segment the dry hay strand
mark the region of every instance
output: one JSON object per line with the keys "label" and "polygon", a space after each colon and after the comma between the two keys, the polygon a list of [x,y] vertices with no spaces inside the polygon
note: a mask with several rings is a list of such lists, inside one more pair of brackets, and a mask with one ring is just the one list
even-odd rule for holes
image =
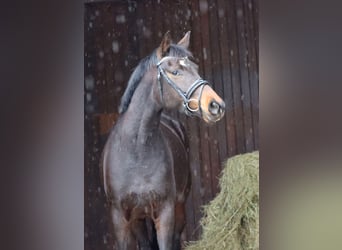
{"label": "dry hay strand", "polygon": [[186,250],[221,250],[225,249],[230,250],[259,250],[259,151],[235,156],[227,160],[227,162],[221,174],[219,182],[220,186],[220,193],[209,204],[204,206],[204,215],[201,221],[203,232],[200,240],[187,243]]}

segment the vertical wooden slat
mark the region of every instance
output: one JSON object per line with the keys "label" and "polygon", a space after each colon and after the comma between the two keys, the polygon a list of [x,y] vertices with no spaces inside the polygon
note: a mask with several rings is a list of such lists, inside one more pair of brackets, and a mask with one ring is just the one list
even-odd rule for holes
{"label": "vertical wooden slat", "polygon": [[[227,154],[226,138],[225,127],[225,119],[224,119],[209,128],[210,135],[210,140],[209,140],[211,152],[210,151],[211,159],[211,168],[212,190],[212,196],[216,195],[219,190],[218,181],[218,177],[221,171],[221,163],[224,159]],[[215,37],[218,39],[209,39],[209,48],[211,52],[210,64],[212,79],[213,87],[218,94],[224,99],[224,93],[222,83],[220,61],[220,56],[221,52],[219,40],[220,40],[219,32],[218,28],[213,29],[208,26],[209,32],[209,37]],[[209,21],[210,27],[218,27],[219,25],[217,18],[217,11],[211,11],[217,8],[216,0],[209,0],[208,3],[208,7]]]}
{"label": "vertical wooden slat", "polygon": [[102,38],[104,46],[102,53],[103,53],[103,57],[105,66],[105,79],[103,83],[107,98],[106,99],[107,105],[106,112],[110,113],[115,111],[113,109],[116,105],[116,100],[118,97],[114,94],[116,91],[114,80],[115,78],[115,71],[118,70],[114,64],[116,63],[112,56],[113,53],[112,48],[113,37],[115,37],[114,31],[112,31],[112,26],[115,20],[115,15],[112,15],[110,10],[111,10],[110,6],[101,9],[101,17],[103,17],[103,21],[104,28],[103,26]]}
{"label": "vertical wooden slat", "polygon": [[248,35],[247,44],[249,53],[248,56],[248,66],[250,87],[251,97],[251,105],[253,129],[254,148],[258,148],[259,142],[259,126],[258,128],[259,120],[259,107],[258,103],[259,95],[258,72],[258,68],[257,47],[255,47],[256,35],[255,36],[253,13],[253,4],[251,0],[244,0],[244,10],[245,16],[246,30]]}
{"label": "vertical wooden slat", "polygon": [[226,155],[221,154],[220,159],[225,158],[229,156],[235,155],[237,150],[235,140],[236,135],[235,131],[234,122],[234,112],[232,84],[231,76],[230,61],[230,56],[229,43],[231,43],[231,39],[227,31],[227,13],[225,9],[225,0],[217,0],[217,12],[219,20],[219,24],[218,26],[219,32],[220,52],[220,67],[222,79],[223,90],[224,92],[223,96],[226,104],[225,121],[226,136],[227,136],[225,143],[220,138],[219,142],[227,144],[227,150]]}
{"label": "vertical wooden slat", "polygon": [[153,29],[154,24],[153,24],[155,20],[153,20],[153,16],[151,12],[153,1],[151,0],[145,0],[143,6],[143,12],[145,13],[144,18],[144,24],[142,29],[141,32],[143,34],[145,46],[145,54],[148,55],[153,51],[156,47],[154,40]]}
{"label": "vertical wooden slat", "polygon": [[91,184],[90,174],[91,164],[90,165],[91,159],[90,153],[92,140],[90,130],[91,125],[90,122],[89,113],[87,109],[91,103],[91,86],[86,85],[92,85],[93,76],[91,75],[94,71],[92,64],[93,58],[90,56],[95,49],[93,38],[93,31],[90,26],[89,28],[90,14],[89,6],[85,6],[86,10],[84,13],[84,32],[85,30],[84,39],[84,56],[85,54],[84,63],[85,84],[84,89],[84,137],[84,177],[84,240],[85,250],[90,250],[91,240],[92,240],[91,235],[92,222],[90,214],[90,210],[87,204],[91,202],[91,198],[87,191],[87,189]]}
{"label": "vertical wooden slat", "polygon": [[133,71],[134,67],[138,64],[141,59],[141,57],[139,53],[140,43],[143,41],[140,41],[137,30],[138,30],[137,25],[137,18],[138,16],[137,3],[133,1],[128,3],[127,8],[127,24],[128,26],[126,31],[128,39],[127,44],[128,42],[127,46],[129,47],[128,52],[125,56],[124,65],[125,63],[126,74],[125,79],[124,86],[121,91],[121,95],[123,94],[130,76]]}
{"label": "vertical wooden slat", "polygon": [[249,51],[246,43],[246,39],[247,34],[245,30],[244,15],[243,6],[241,1],[237,0],[235,1],[236,7],[236,20],[238,32],[237,35],[238,39],[239,57],[240,70],[241,88],[241,98],[243,106],[244,128],[245,140],[245,144],[247,152],[252,152],[254,147],[253,136],[253,132],[252,115],[251,111],[250,102],[251,97],[250,96],[249,79],[247,63],[248,63],[248,55]]}
{"label": "vertical wooden slat", "polygon": [[243,122],[243,113],[241,99],[240,76],[239,69],[238,48],[237,33],[237,29],[235,20],[235,6],[233,1],[226,1],[226,8],[228,19],[228,35],[229,33],[231,38],[230,47],[230,62],[231,74],[233,93],[234,117],[234,122],[236,133],[235,132],[236,137],[235,137],[237,149],[236,153],[240,153],[245,152],[245,140]]}
{"label": "vertical wooden slat", "polygon": [[145,43],[143,35],[141,31],[142,28],[144,24],[144,20],[143,16],[147,14],[142,11],[144,11],[143,4],[139,4],[138,2],[137,7],[137,9],[136,14],[137,12],[136,23],[136,33],[137,33],[136,37],[136,41],[138,45],[138,49],[139,48],[137,52],[139,56],[139,59],[141,59],[146,56],[145,45]]}
{"label": "vertical wooden slat", "polygon": [[162,3],[159,2],[161,1],[154,1],[153,8],[153,13],[151,13],[153,17],[153,27],[154,25],[153,31],[154,39],[153,41],[154,47],[157,47],[161,41],[164,34],[166,32],[164,28],[163,22],[158,21],[158,20],[162,20],[163,16],[163,7]]}
{"label": "vertical wooden slat", "polygon": [[[259,49],[258,51],[259,45],[259,2],[256,0],[251,0],[253,17],[254,34],[255,40],[254,38],[255,44],[256,49],[257,47],[256,53],[257,53],[256,57],[259,58]],[[259,71],[259,61],[257,61],[258,69]]]}
{"label": "vertical wooden slat", "polygon": [[103,22],[105,18],[103,12],[103,8],[97,5],[94,5],[94,9],[93,16],[95,17],[93,21],[93,25],[95,32],[95,38],[96,54],[94,55],[96,59],[96,65],[95,78],[96,90],[98,98],[98,107],[101,112],[108,112],[108,99],[106,83],[105,65],[104,54],[104,39],[103,41],[104,33],[104,24]]}

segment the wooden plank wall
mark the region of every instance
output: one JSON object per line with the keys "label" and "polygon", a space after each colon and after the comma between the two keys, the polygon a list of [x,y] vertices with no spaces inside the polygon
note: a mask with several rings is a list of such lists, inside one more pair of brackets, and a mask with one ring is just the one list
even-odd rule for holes
{"label": "wooden plank wall", "polygon": [[217,178],[222,168],[222,162],[231,156],[256,150],[259,146],[258,125],[259,127],[258,104],[259,93],[258,72],[258,4],[256,0],[209,0],[165,1],[142,0],[132,1],[91,2],[85,4],[84,24],[85,30],[85,196],[85,249],[111,249],[112,239],[110,231],[110,220],[106,211],[105,200],[99,177],[98,162],[107,134],[117,117],[117,108],[132,70],[143,57],[151,53],[159,44],[164,33],[169,29],[176,42],[180,39],[186,31],[191,30],[191,50],[198,60],[201,75],[212,83],[213,87],[226,103],[226,118],[210,128],[198,119],[175,114],[186,126],[190,140],[190,154],[193,185],[187,204],[186,240],[196,240],[200,233],[199,221],[201,217],[201,206],[209,202],[219,190]]}

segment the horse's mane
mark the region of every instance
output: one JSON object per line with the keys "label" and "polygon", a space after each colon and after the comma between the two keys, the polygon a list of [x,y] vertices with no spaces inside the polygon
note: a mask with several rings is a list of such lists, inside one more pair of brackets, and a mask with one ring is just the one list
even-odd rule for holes
{"label": "horse's mane", "polygon": [[[148,71],[158,63],[157,58],[156,49],[152,54],[142,59],[134,70],[129,80],[125,91],[121,99],[121,102],[119,108],[119,113],[122,114],[127,110],[130,103],[133,95],[136,89],[142,78],[145,74]],[[172,43],[166,56],[184,57],[187,56],[192,58],[192,53],[183,47]]]}

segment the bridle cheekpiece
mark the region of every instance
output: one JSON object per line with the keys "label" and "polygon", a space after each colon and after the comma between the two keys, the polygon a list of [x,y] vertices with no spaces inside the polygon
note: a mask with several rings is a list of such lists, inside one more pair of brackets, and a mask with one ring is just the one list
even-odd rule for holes
{"label": "bridle cheekpiece", "polygon": [[[161,81],[161,77],[165,77],[164,78],[169,85],[174,89],[183,100],[183,104],[185,111],[187,115],[195,115],[201,117],[202,117],[201,100],[203,90],[205,85],[209,85],[209,82],[201,78],[197,79],[188,89],[185,93],[176,83],[175,83],[168,77],[165,71],[161,66],[162,63],[166,60],[172,58],[177,58],[168,56],[163,58],[157,63],[158,73],[158,79],[159,89],[162,102],[163,100],[163,90]],[[199,88],[200,88],[200,93],[197,102],[198,102],[198,106],[196,109],[192,109],[189,105],[189,103],[195,99],[191,98],[192,94]],[[187,57],[183,57],[185,58],[180,58],[186,61],[189,60]]]}

